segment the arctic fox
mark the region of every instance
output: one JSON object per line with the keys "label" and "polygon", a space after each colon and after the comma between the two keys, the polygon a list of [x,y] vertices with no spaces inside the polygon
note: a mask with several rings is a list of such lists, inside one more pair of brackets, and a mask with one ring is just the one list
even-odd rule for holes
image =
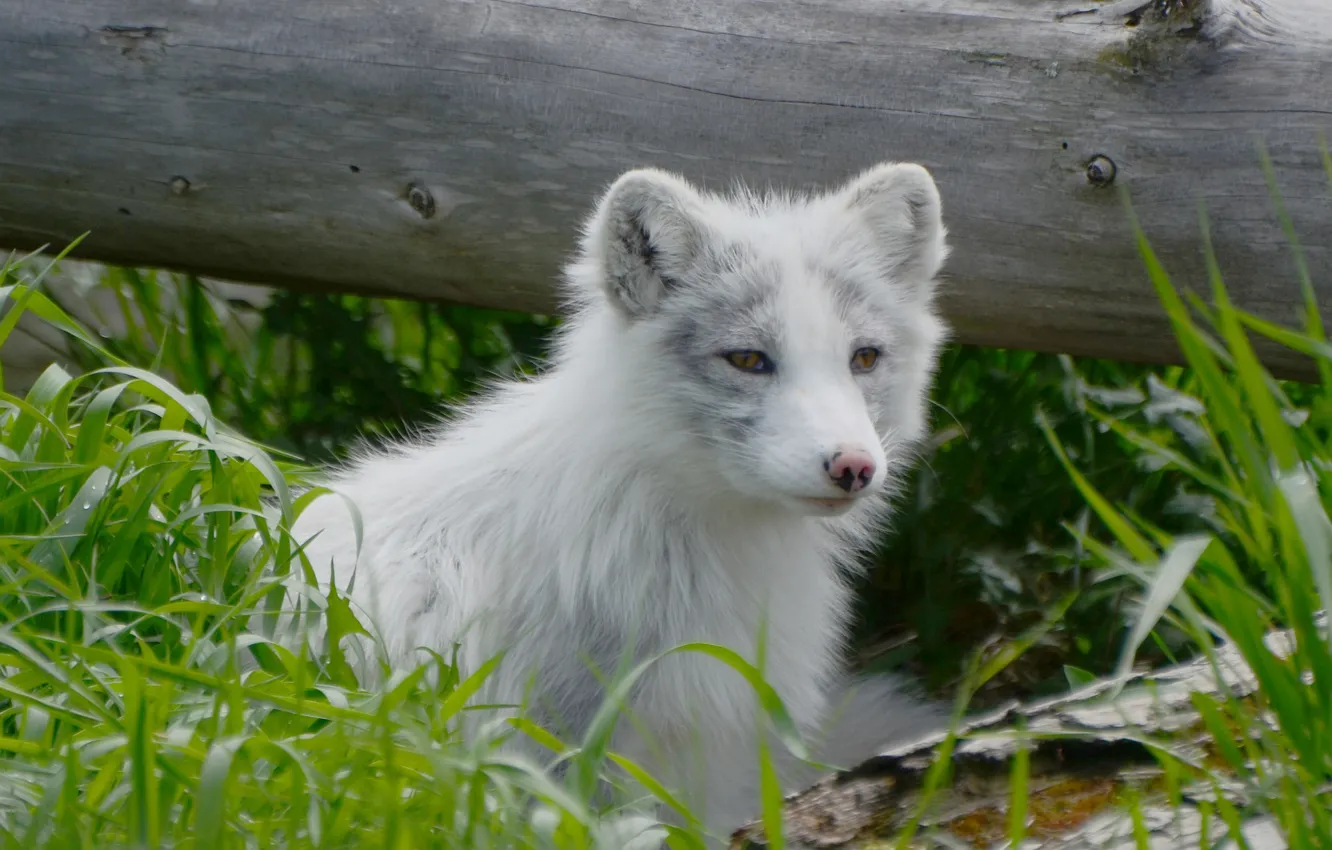
{"label": "arctic fox", "polygon": [[[376,631],[392,665],[410,665],[418,646],[448,655],[456,641],[470,670],[505,649],[486,701],[526,702],[554,730],[580,735],[606,695],[603,683],[631,647],[639,659],[694,640],[726,646],[753,662],[765,628],[766,676],[803,732],[816,736],[834,709],[845,717],[819,757],[853,764],[904,734],[927,731],[942,715],[881,679],[847,699],[840,657],[849,619],[849,578],[888,517],[890,500],[926,427],[926,397],[946,328],[934,307],[934,282],[948,251],[936,183],[920,165],[883,163],[829,192],[705,193],[674,174],[652,169],[629,170],[610,185],[585,225],[578,255],[565,270],[567,315],[544,373],[496,386],[425,438],[363,454],[324,483],[358,508],[364,525],[360,550],[344,498],[324,495],[307,507],[295,529],[322,584],[334,575]],[[686,792],[714,834],[725,834],[757,813],[757,711],[753,688],[727,665],[705,655],[682,653],[666,656],[640,679],[628,703],[638,722],[620,722],[613,745]],[[788,788],[802,765],[786,761]]]}

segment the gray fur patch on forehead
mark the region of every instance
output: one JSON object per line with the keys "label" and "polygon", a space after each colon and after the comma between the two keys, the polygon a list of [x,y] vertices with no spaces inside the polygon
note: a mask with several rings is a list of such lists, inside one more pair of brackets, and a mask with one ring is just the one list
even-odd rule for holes
{"label": "gray fur patch on forehead", "polygon": [[[867,286],[900,291],[885,293],[888,300],[904,297],[927,301],[932,294],[932,278],[946,252],[936,189],[927,171],[916,165],[886,163],[866,171],[838,189],[804,193],[770,188],[758,192],[740,185],[727,194],[701,191],[678,176],[651,168],[625,172],[608,190],[587,228],[581,265],[612,305],[631,321],[646,320],[676,298],[693,305],[692,290],[714,286],[723,275],[744,290],[762,282],[745,278],[765,278],[764,257],[787,277],[765,281],[774,285],[791,283],[800,266],[815,260],[847,272],[827,279],[862,279]],[[838,297],[847,304],[878,300],[878,293],[869,299]]]}
{"label": "gray fur patch on forehead", "polygon": [[712,315],[725,315],[734,321],[755,314],[773,300],[778,290],[781,272],[779,264],[757,258],[753,251],[737,246],[732,246],[725,250],[712,267],[703,270],[703,274],[708,280],[690,292],[688,299],[681,299],[680,308]]}
{"label": "gray fur patch on forehead", "polygon": [[662,320],[669,322],[673,316],[726,316],[729,323],[739,322],[761,310],[764,304],[775,296],[780,273],[779,264],[761,259],[753,248],[737,241],[714,244],[701,255],[697,264],[683,279],[682,284],[661,307]]}
{"label": "gray fur patch on forehead", "polygon": [[807,273],[821,281],[833,299],[839,316],[852,323],[874,320],[893,322],[903,304],[902,293],[899,288],[879,279],[863,280],[854,276],[848,268],[832,266],[821,259],[815,258],[810,261]]}
{"label": "gray fur patch on forehead", "polygon": [[[691,281],[663,306],[661,319],[673,329],[666,332],[669,347],[712,345],[715,353],[723,347],[757,347],[776,355],[791,317],[783,315],[781,292],[788,287],[808,288],[823,294],[832,315],[840,319],[844,327],[836,330],[874,344],[887,344],[894,335],[899,296],[879,280],[860,280],[846,268],[835,268],[828,258],[812,255],[792,263],[793,257],[765,256],[761,248],[733,243],[702,263]],[[694,328],[681,337],[680,327]]]}

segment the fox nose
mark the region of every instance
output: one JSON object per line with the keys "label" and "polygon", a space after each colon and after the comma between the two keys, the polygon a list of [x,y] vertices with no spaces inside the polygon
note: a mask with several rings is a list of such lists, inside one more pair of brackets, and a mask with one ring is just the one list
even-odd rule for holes
{"label": "fox nose", "polygon": [[853,493],[864,489],[872,480],[876,470],[875,462],[869,453],[861,449],[837,450],[824,461],[824,467],[833,484],[848,493]]}

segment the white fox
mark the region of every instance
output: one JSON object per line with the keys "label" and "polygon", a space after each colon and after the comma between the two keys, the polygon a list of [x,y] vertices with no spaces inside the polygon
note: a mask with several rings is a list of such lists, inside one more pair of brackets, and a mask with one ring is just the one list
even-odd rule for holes
{"label": "white fox", "polygon": [[[849,578],[887,520],[890,500],[927,425],[926,398],[946,328],[934,307],[935,279],[948,252],[936,183],[919,165],[884,163],[826,194],[706,194],[675,175],[652,169],[629,171],[611,185],[585,226],[578,257],[566,270],[567,312],[549,366],[539,377],[497,385],[427,437],[362,455],[324,482],[356,505],[364,524],[360,551],[344,500],[324,495],[308,506],[294,529],[321,581],[354,582],[351,598],[373,625],[393,666],[412,665],[417,646],[448,654],[456,641],[470,670],[505,649],[486,701],[528,702],[536,718],[576,737],[585,728],[606,693],[593,668],[609,676],[630,647],[639,658],[694,640],[726,646],[753,662],[766,618],[766,676],[803,732],[815,735],[835,708],[843,718],[817,757],[847,766],[941,720],[939,710],[901,695],[890,679],[873,680],[847,700],[841,657],[849,616]],[[757,813],[757,711],[753,688],[725,664],[702,655],[677,652],[647,670],[628,701],[638,723],[620,721],[613,745],[683,791],[714,834],[723,835]],[[803,766],[788,758],[784,778],[790,788]]]}

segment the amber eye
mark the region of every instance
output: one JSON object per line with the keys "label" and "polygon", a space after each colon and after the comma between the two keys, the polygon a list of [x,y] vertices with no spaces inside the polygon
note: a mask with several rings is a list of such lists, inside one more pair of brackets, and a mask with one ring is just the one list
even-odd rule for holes
{"label": "amber eye", "polygon": [[741,350],[729,352],[723,355],[730,364],[741,371],[757,373],[770,372],[773,368],[773,364],[766,355],[761,352],[752,350]]}
{"label": "amber eye", "polygon": [[871,347],[866,347],[857,350],[853,355],[851,363],[853,371],[862,372],[867,372],[872,370],[875,366],[880,355],[879,350]]}

